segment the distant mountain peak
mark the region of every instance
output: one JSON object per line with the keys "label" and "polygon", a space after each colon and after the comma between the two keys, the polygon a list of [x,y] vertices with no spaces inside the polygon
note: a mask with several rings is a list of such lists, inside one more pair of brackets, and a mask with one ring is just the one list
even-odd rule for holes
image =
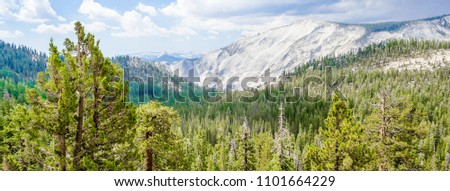
{"label": "distant mountain peak", "polygon": [[176,52],[170,53],[166,51],[162,52],[147,52],[135,54],[132,55],[138,57],[146,61],[157,62],[165,62],[171,64],[175,62],[179,62],[185,60],[189,60],[196,59],[202,56],[203,54],[198,53],[194,52]]}

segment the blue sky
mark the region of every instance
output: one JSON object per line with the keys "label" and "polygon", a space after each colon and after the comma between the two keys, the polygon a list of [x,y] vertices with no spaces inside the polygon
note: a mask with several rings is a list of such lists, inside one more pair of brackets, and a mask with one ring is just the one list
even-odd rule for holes
{"label": "blue sky", "polygon": [[450,13],[450,1],[446,0],[0,0],[0,40],[28,46],[47,53],[49,39],[53,38],[57,44],[61,44],[66,37],[73,38],[73,22],[80,21],[85,25],[88,31],[94,33],[101,41],[101,47],[104,53],[108,56],[146,52],[192,52],[205,53],[225,46],[243,35],[249,35],[275,27],[285,25],[304,18],[311,18],[350,23],[368,23],[386,21],[396,21],[409,20],[441,15]]}

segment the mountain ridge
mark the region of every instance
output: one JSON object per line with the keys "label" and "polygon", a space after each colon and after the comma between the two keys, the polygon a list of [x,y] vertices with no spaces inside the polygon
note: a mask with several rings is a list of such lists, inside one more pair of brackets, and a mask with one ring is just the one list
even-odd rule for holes
{"label": "mountain ridge", "polygon": [[240,38],[236,41],[225,47],[218,49],[206,54],[194,62],[194,67],[200,78],[203,79],[209,76],[214,76],[227,79],[232,77],[259,76],[269,68],[273,76],[281,75],[283,71],[291,71],[302,64],[314,59],[329,56],[344,54],[364,47],[373,43],[377,43],[392,39],[406,39],[413,38],[421,40],[434,40],[445,41],[450,40],[450,15],[443,15],[441,16],[433,17],[409,21],[397,22],[387,22],[364,24],[351,24],[309,19],[302,19],[292,24],[273,28],[269,30],[250,36]]}
{"label": "mountain ridge", "polygon": [[130,54],[130,56],[138,57],[144,60],[144,61],[157,62],[165,62],[168,64],[172,64],[176,62],[180,62],[184,60],[191,60],[196,59],[202,56],[202,54],[200,53],[194,52],[190,51],[192,52],[145,52],[133,54]]}

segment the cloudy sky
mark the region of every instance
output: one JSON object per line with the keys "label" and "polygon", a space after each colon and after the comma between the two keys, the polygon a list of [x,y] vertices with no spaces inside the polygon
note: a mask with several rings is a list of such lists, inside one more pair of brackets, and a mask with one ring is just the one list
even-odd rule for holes
{"label": "cloudy sky", "polygon": [[313,18],[350,23],[367,23],[385,21],[395,21],[410,20],[446,14],[450,14],[450,0],[445,0],[0,0],[0,39],[9,42],[29,46],[41,51],[47,52],[49,40],[53,38],[57,44],[62,44],[64,38],[73,36],[73,22],[81,21],[87,29],[101,39],[101,47],[106,55],[131,54],[145,52],[183,52],[194,51],[202,54],[227,45],[243,35],[250,35],[273,27],[285,25],[303,18]]}

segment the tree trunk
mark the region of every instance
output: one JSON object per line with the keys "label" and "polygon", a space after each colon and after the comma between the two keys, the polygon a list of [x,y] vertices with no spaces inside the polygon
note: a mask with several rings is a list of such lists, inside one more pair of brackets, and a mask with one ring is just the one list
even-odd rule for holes
{"label": "tree trunk", "polygon": [[58,135],[59,146],[60,152],[61,152],[59,157],[60,159],[60,169],[61,171],[65,171],[67,170],[66,159],[66,155],[67,151],[66,146],[66,141],[65,134],[63,133]]}
{"label": "tree trunk", "polygon": [[[335,143],[335,158],[334,171],[339,171],[340,165],[340,157],[339,148],[340,144],[337,140]],[[342,119],[336,118],[336,124],[335,129],[336,131],[340,131],[340,125],[342,121],[340,120]]]}
{"label": "tree trunk", "polygon": [[[148,171],[152,171],[153,169],[153,163],[152,152],[151,145],[148,145],[146,149],[146,154],[147,158],[146,156],[147,161],[146,170]],[[151,134],[150,132],[146,132],[146,140],[149,140],[151,138]]]}
{"label": "tree trunk", "polygon": [[245,140],[244,147],[244,171],[249,171],[248,156],[247,157],[248,153],[248,141],[247,143],[248,139],[247,141],[248,138],[246,133],[244,136],[244,142]]}
{"label": "tree trunk", "polygon": [[284,166],[284,145],[282,141],[280,143],[280,166],[282,170],[287,170],[283,168]]}
{"label": "tree trunk", "polygon": [[382,103],[381,110],[382,114],[381,118],[380,135],[380,150],[379,154],[382,161],[379,165],[379,171],[386,171],[386,167],[387,163],[385,142],[387,125],[388,125],[388,121],[386,113],[387,105],[387,95],[383,92],[381,96],[382,96]]}
{"label": "tree trunk", "polygon": [[77,51],[77,64],[79,68],[81,81],[78,88],[79,95],[78,104],[78,110],[77,127],[76,140],[73,157],[73,169],[78,171],[79,167],[79,163],[80,157],[79,155],[81,151],[83,136],[84,114],[84,90],[83,92],[84,86],[84,78],[84,73],[82,57],[82,52],[81,48],[83,39],[84,38],[82,33],[78,30],[82,30],[82,28],[77,28],[78,42]]}
{"label": "tree trunk", "polygon": [[100,97],[98,92],[99,86],[97,78],[99,72],[98,69],[97,65],[101,63],[92,63],[93,67],[93,79],[94,93],[93,112],[94,127],[96,131],[100,130],[98,129],[100,121],[99,120],[98,101]]}
{"label": "tree trunk", "polygon": [[6,156],[4,154],[3,158],[3,162],[2,167],[3,171],[9,171],[10,169],[9,164],[8,164]]}
{"label": "tree trunk", "polygon": [[335,145],[335,160],[334,171],[339,171],[340,162],[339,149],[339,142],[336,142]]}
{"label": "tree trunk", "polygon": [[98,91],[99,87],[97,79],[98,72],[98,68],[96,67],[98,63],[91,63],[94,65],[93,72],[93,84],[94,88],[93,92],[94,96],[93,105],[93,118],[95,133],[94,140],[94,146],[96,147],[98,146],[97,141],[99,134],[99,126],[100,122],[99,115],[99,111],[98,106],[99,108],[99,102],[100,96]]}
{"label": "tree trunk", "polygon": [[79,162],[80,158],[79,153],[81,152],[82,140],[83,130],[84,116],[84,98],[81,94],[78,103],[78,116],[76,140],[74,152],[73,157],[74,157],[73,164],[73,168],[74,170],[78,170],[79,168]]}

